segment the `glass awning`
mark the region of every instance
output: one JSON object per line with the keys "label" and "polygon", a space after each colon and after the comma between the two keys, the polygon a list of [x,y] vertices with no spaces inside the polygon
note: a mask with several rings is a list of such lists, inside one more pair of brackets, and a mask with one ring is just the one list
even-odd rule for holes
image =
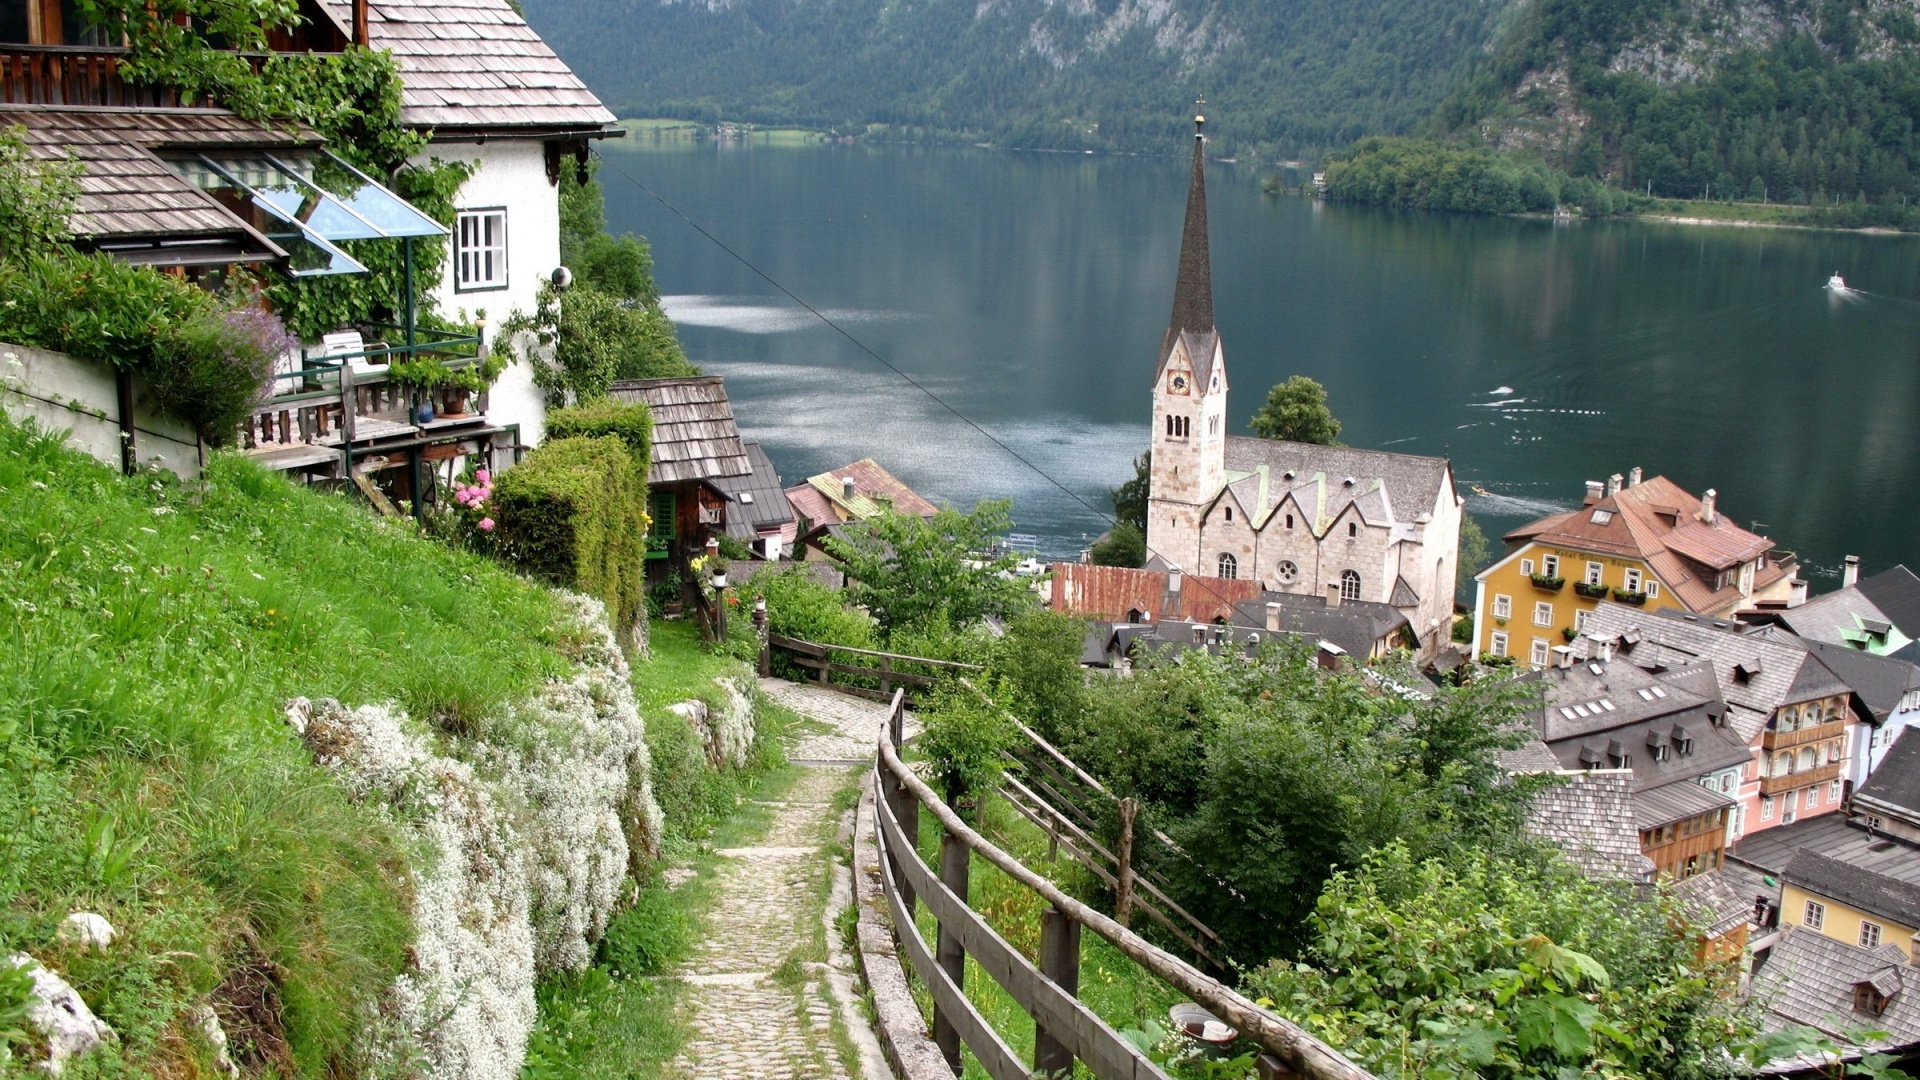
{"label": "glass awning", "polygon": [[235,209],[251,208],[256,226],[290,255],[290,271],[295,277],[366,272],[366,267],[336,245],[341,241],[446,236],[449,231],[355,167],[323,150],[320,155],[278,155],[256,151],[214,156],[203,154],[177,160],[175,166],[187,179]]}

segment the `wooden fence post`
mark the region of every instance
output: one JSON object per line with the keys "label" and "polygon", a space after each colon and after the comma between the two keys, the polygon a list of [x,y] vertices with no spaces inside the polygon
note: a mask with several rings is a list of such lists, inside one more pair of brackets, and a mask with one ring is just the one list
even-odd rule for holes
{"label": "wooden fence post", "polygon": [[[1042,912],[1039,963],[1041,973],[1070,995],[1077,996],[1080,960],[1080,925],[1057,908],[1050,906]],[[1071,1051],[1036,1021],[1033,1065],[1035,1072],[1047,1077],[1071,1076],[1074,1060]]]}
{"label": "wooden fence post", "polygon": [[[918,800],[906,786],[888,770],[883,770],[884,785],[881,795],[887,798],[910,854],[917,852],[920,817]],[[888,738],[896,755],[903,755],[904,731],[904,700],[900,700],[890,710],[888,720]],[[914,913],[916,906],[916,895],[902,873],[896,872],[896,889],[909,916]]]}
{"label": "wooden fence post", "polygon": [[1136,801],[1130,797],[1120,800],[1121,833],[1117,847],[1116,902],[1115,920],[1123,927],[1130,928],[1133,903],[1134,881],[1133,855],[1134,825],[1138,807]]}
{"label": "wooden fence post", "polygon": [[[942,884],[966,904],[968,898],[970,850],[961,838],[950,832],[944,832],[941,839],[939,876]],[[948,976],[956,989],[964,989],[965,950],[956,932],[943,922],[938,929],[935,958],[938,965]],[[936,1004],[933,1027],[934,1041],[957,1077],[962,1071],[961,1036],[953,1021]]]}

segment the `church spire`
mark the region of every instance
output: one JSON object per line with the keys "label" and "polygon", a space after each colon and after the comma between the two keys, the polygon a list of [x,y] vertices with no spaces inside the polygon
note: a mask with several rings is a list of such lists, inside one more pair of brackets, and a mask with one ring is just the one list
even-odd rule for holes
{"label": "church spire", "polygon": [[1204,164],[1204,98],[1197,101],[1191,177],[1169,335],[1169,339],[1182,332],[1205,333],[1215,330],[1214,322]]}

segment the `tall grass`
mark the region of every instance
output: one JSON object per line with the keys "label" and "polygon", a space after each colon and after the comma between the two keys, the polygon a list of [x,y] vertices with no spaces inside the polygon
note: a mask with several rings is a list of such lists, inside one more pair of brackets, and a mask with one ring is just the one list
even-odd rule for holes
{"label": "tall grass", "polygon": [[[350,703],[390,700],[453,731],[567,669],[556,647],[558,612],[550,595],[473,556],[417,538],[410,526],[381,521],[343,500],[298,488],[236,456],[217,457],[191,489],[157,478],[124,479],[47,435],[0,420],[0,818],[0,949],[23,949],[64,971],[122,1040],[87,1070],[104,1076],[193,1075],[207,1052],[182,1017],[196,1003],[211,1000],[244,1064],[288,1076],[354,1072],[367,1006],[402,967],[409,941],[406,858],[389,821],[354,803],[311,760],[281,716],[286,698],[333,696]],[[84,957],[55,940],[56,922],[72,909],[103,913],[125,936],[104,956]]]}

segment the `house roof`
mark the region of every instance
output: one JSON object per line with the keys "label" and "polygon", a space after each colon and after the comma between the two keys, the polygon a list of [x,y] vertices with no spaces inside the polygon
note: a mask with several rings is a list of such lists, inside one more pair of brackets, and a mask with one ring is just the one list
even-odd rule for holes
{"label": "house roof", "polygon": [[1747,835],[1730,849],[1727,857],[1777,878],[1790,881],[1805,890],[1912,926],[1920,925],[1920,846],[1867,829],[1857,818],[1850,820],[1838,814],[1825,814]]}
{"label": "house roof", "polygon": [[1735,805],[1734,799],[1696,783],[1674,782],[1657,787],[1635,790],[1632,801],[1635,825],[1640,829],[1652,829],[1693,818]]}
{"label": "house roof", "polygon": [[1892,812],[1920,822],[1920,737],[1910,728],[1901,732],[1881,762],[1852,796],[1853,805],[1857,810]]}
{"label": "house roof", "polygon": [[[1747,762],[1752,753],[1747,736],[1718,721],[1728,712],[1718,694],[1711,671],[1704,665],[1690,665],[1656,675],[1620,659],[1609,663],[1591,659],[1567,668],[1547,668],[1521,677],[1542,687],[1542,707],[1533,713],[1535,730],[1563,769],[1580,770],[1614,762],[1622,753],[1630,758],[1636,793],[1649,794],[1671,787],[1698,788],[1688,781]],[[1646,827],[1699,814],[1726,801],[1715,792],[1712,803],[1681,813],[1675,796],[1663,796],[1643,804],[1636,800],[1636,811],[1678,815],[1644,823]],[[1664,747],[1664,756],[1656,756],[1655,747]]]}
{"label": "house roof", "polygon": [[[898,512],[914,516],[929,517],[938,512],[935,506],[871,458],[867,458],[810,477],[802,484],[786,489],[785,493],[796,514],[807,519],[816,528],[866,519],[878,515],[884,505]],[[845,491],[848,479],[854,484],[851,498]]]}
{"label": "house roof", "polygon": [[1590,876],[1605,878],[1624,876],[1637,881],[1651,881],[1656,866],[1643,854],[1633,808],[1632,774],[1625,770],[1598,770],[1566,774],[1565,782],[1544,788],[1535,795],[1525,823],[1528,831],[1557,845]]}
{"label": "house roof", "polygon": [[1670,610],[1650,611],[1605,600],[1596,606],[1575,646],[1584,658],[1598,655],[1597,639],[1617,639],[1618,655],[1645,669],[1668,669],[1704,661],[1711,664],[1722,698],[1732,707],[1728,721],[1747,739],[1756,734],[1780,705],[1851,692],[1849,687],[1819,660],[1806,645],[1788,634],[1740,633],[1738,625]]}
{"label": "house roof", "polygon": [[654,430],[649,484],[691,481],[716,481],[723,478],[749,476],[753,468],[741,439],[721,376],[693,376],[689,377],[615,381],[610,388],[610,396],[622,402],[648,404],[653,414]]}
{"label": "house roof", "polygon": [[[1712,521],[1707,521],[1703,502],[1661,475],[1618,490],[1615,494],[1590,500],[1577,509],[1544,517],[1504,535],[1512,543],[1531,541],[1596,554],[1638,558],[1646,562],[1689,611],[1710,612],[1731,608],[1742,598],[1736,581],[1719,590],[1691,564],[1699,564],[1711,571],[1724,570],[1765,555],[1772,547],[1771,541],[1738,527],[1723,513],[1715,513]],[[1755,574],[1753,588],[1760,589],[1791,573],[1791,565],[1768,560]]]}
{"label": "house roof", "polygon": [[1214,321],[1204,163],[1204,140],[1196,130],[1188,196],[1171,318],[1163,343],[1156,372],[1156,381],[1163,371],[1177,341],[1185,340],[1197,387],[1204,392],[1209,386],[1218,339]]}
{"label": "house roof", "polygon": [[[1872,914],[1877,914],[1910,927],[1920,927],[1920,883],[1882,874],[1852,861],[1803,847],[1791,856],[1781,873],[1782,879],[1817,895],[1825,896]],[[1908,862],[1920,864],[1920,852],[1897,841],[1882,839],[1869,842],[1868,851],[1877,845],[1893,844],[1877,854],[1899,854]]]}
{"label": "house roof", "polygon": [[1874,654],[1843,645],[1800,638],[1801,642],[1831,671],[1853,690],[1859,702],[1876,725],[1886,722],[1898,708],[1903,697],[1910,690],[1920,689],[1920,667],[1906,660]]}
{"label": "house roof", "polygon": [[72,159],[82,164],[78,199],[68,225],[76,236],[99,245],[120,242],[192,241],[210,244],[209,257],[223,253],[218,262],[244,256],[282,258],[285,253],[183,176],[158,151],[292,149],[318,145],[321,140],[311,129],[260,124],[216,109],[159,109],[131,110],[10,106],[0,109],[0,128],[20,126],[29,152],[39,160]]}
{"label": "house roof", "polygon": [[1400,628],[1409,626],[1407,617],[1393,606],[1365,601],[1345,601],[1336,607],[1329,607],[1326,597],[1263,591],[1259,598],[1237,604],[1230,622],[1257,630],[1267,629],[1267,603],[1278,604],[1278,630],[1335,644],[1349,655],[1365,659],[1372,654],[1376,644],[1393,636]]}
{"label": "house roof", "polygon": [[730,535],[750,540],[763,531],[774,531],[794,521],[793,509],[782,488],[780,478],[767,454],[758,442],[743,440],[742,444],[752,469],[745,475],[716,478],[714,485],[728,497],[727,530]]}
{"label": "house roof", "polygon": [[[614,122],[615,117],[521,17],[507,0],[370,0],[369,35],[372,47],[392,50],[403,80],[402,122],[416,128],[574,130],[599,128]],[[332,15],[344,25],[351,20],[351,4],[345,0],[322,0]]]}
{"label": "house roof", "polygon": [[1238,606],[1258,600],[1264,595],[1260,582],[1249,579],[1229,579],[1183,574],[1180,592],[1169,591],[1170,575],[1160,571],[1061,562],[1052,564],[1051,587],[1052,610],[1100,620],[1124,622],[1133,610],[1142,613],[1150,623],[1164,620],[1210,622],[1217,618],[1234,621]]}
{"label": "house roof", "polygon": [[1446,459],[1340,446],[1327,446],[1229,435],[1225,440],[1224,463],[1234,495],[1257,523],[1263,522],[1291,493],[1318,533],[1353,504],[1370,524],[1410,523],[1431,512],[1443,494],[1453,497],[1450,463]]}
{"label": "house roof", "polygon": [[1895,629],[1894,620],[1875,605],[1856,585],[1809,599],[1805,604],[1778,612],[1775,617],[1779,623],[1803,638],[1864,649],[1877,643],[1886,643],[1891,629]]}
{"label": "house roof", "polygon": [[1754,898],[1744,894],[1743,887],[1719,870],[1713,870],[1681,880],[1672,887],[1672,894],[1684,913],[1688,916],[1708,939],[1715,939],[1732,932],[1751,920],[1755,910]]}
{"label": "house roof", "polygon": [[[1864,1050],[1900,1049],[1920,1043],[1920,971],[1913,971],[1898,948],[1885,943],[1871,950],[1830,938],[1801,926],[1788,926],[1771,949],[1765,963],[1754,976],[1749,996],[1766,1010],[1761,1025],[1769,1030],[1805,1024],[1842,1039],[1864,1030],[1886,1031],[1887,1038],[1872,1041]],[[1882,1015],[1872,1016],[1854,1010],[1855,990],[1862,982],[1892,988]]]}
{"label": "house roof", "polygon": [[1920,639],[1920,578],[1902,564],[1859,581],[1858,588],[1906,637]]}

